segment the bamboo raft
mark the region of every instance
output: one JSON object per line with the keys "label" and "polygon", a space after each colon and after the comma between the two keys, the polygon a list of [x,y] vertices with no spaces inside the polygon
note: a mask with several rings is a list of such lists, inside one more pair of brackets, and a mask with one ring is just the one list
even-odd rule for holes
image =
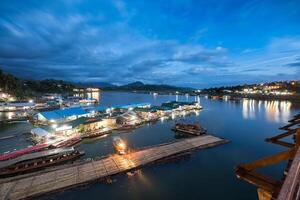
{"label": "bamboo raft", "polygon": [[53,192],[70,188],[99,180],[102,180],[113,175],[127,172],[131,170],[140,168],[145,165],[190,151],[197,149],[212,147],[218,145],[227,143],[229,141],[210,135],[205,135],[181,140],[173,142],[150,147],[145,148],[125,155],[116,155],[116,154],[94,160],[73,164],[66,165],[50,170],[31,174],[27,176],[23,176],[0,180],[0,200],[14,199],[14,200],[34,197]]}

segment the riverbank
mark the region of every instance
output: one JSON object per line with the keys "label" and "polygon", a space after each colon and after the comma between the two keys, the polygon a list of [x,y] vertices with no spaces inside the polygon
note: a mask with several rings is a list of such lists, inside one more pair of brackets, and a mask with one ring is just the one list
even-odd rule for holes
{"label": "riverbank", "polygon": [[202,94],[205,95],[209,98],[216,99],[223,99],[230,100],[228,99],[239,100],[245,98],[257,100],[266,100],[271,101],[269,100],[289,101],[297,103],[300,103],[300,95],[297,94],[293,95],[275,95],[271,94],[267,95],[257,94],[234,94],[218,93],[215,93],[211,94]]}

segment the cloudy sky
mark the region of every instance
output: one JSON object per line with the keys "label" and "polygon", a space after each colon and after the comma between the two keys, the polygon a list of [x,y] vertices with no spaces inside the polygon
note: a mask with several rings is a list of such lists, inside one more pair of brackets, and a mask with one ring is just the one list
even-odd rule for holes
{"label": "cloudy sky", "polygon": [[41,79],[52,78],[78,82],[106,82],[121,84],[137,81],[149,83],[171,84],[181,86],[204,87],[279,80],[300,79],[300,0],[269,1],[261,0],[242,1],[238,0],[202,0],[144,0],[54,0],[0,0],[0,69],[26,79]]}

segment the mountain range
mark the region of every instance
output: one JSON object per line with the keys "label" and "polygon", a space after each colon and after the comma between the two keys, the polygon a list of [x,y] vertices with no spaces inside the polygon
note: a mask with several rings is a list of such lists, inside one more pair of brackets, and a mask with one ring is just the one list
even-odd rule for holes
{"label": "mountain range", "polygon": [[102,90],[117,91],[146,91],[163,92],[167,92],[182,91],[180,92],[186,91],[190,91],[194,89],[192,88],[184,87],[180,87],[163,84],[144,84],[144,83],[140,81],[136,81],[128,84],[118,86],[118,85],[111,84],[106,82],[83,83],[78,84],[85,87],[98,87],[102,89]]}

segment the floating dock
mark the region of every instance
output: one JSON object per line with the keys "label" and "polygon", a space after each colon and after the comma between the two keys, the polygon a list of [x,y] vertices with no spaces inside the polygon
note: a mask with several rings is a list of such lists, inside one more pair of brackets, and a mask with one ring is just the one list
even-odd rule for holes
{"label": "floating dock", "polygon": [[207,148],[226,143],[229,141],[210,135],[204,135],[187,139],[178,140],[174,142],[149,147],[135,151],[125,155],[112,155],[94,160],[78,163],[66,165],[57,168],[22,176],[5,179],[0,180],[0,200],[5,200],[9,199],[13,200],[29,198],[55,192],[56,191],[63,190],[77,186],[104,179],[110,176],[130,171],[141,167],[159,160],[165,159],[169,157],[179,155],[183,153],[197,149]]}

